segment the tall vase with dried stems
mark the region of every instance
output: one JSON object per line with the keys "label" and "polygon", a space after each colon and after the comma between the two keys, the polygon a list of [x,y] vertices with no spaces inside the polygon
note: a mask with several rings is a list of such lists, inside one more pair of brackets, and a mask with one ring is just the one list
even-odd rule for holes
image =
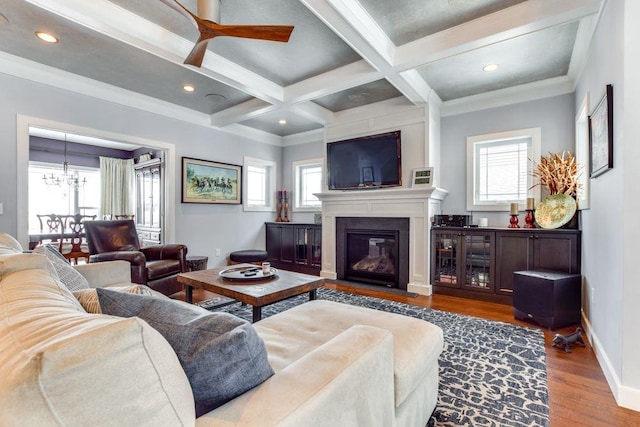
{"label": "tall vase with dried stems", "polygon": [[[548,196],[560,194],[567,195],[573,198],[577,203],[577,195],[581,188],[578,180],[582,172],[583,166],[578,164],[574,155],[566,150],[560,153],[551,153],[547,156],[542,156],[539,164],[534,164],[533,176],[539,179],[539,183],[533,186],[542,185],[546,190]],[[578,213],[576,209],[576,212],[571,220],[562,227],[566,228],[578,228]]]}

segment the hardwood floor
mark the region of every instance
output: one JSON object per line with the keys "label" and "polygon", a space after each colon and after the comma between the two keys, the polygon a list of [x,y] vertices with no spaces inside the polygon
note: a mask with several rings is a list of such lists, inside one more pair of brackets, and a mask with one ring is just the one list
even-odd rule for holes
{"label": "hardwood floor", "polygon": [[[575,326],[553,331],[525,322],[514,319],[511,306],[442,295],[422,296],[412,296],[375,289],[359,287],[343,284],[327,283],[325,287],[346,292],[386,299],[429,308],[541,329],[545,332],[546,360],[549,392],[550,426],[640,426],[640,413],[619,407],[616,403],[592,349],[587,341],[586,347],[572,347],[572,353],[567,353],[561,349],[552,347],[553,336],[557,333],[566,334],[575,331]],[[194,301],[204,300],[216,296],[197,289],[194,293]]]}

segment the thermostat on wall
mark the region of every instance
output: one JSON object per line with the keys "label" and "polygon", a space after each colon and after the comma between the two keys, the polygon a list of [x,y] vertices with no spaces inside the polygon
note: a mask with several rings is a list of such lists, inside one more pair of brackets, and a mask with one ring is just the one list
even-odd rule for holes
{"label": "thermostat on wall", "polygon": [[426,187],[428,188],[433,187],[433,167],[427,167],[425,168],[419,168],[413,169],[412,176],[412,187]]}

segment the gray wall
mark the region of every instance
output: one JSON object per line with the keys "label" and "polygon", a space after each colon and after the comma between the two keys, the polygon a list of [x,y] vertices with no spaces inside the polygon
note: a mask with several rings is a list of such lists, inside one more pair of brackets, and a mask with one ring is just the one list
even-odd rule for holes
{"label": "gray wall", "polygon": [[[469,214],[466,210],[466,152],[467,148],[466,137],[536,127],[541,127],[541,154],[566,150],[575,151],[574,122],[575,109],[573,93],[549,98],[452,116],[441,118],[441,167],[439,186],[449,191],[442,205],[443,214]],[[489,217],[489,225],[500,227],[509,225],[509,212],[478,212],[473,212],[474,222],[480,217]]]}
{"label": "gray wall", "polygon": [[[126,106],[6,75],[0,73],[0,92],[2,96],[0,109],[0,182],[12,184],[0,186],[0,203],[3,203],[4,212],[0,217],[0,231],[17,235],[17,217],[28,212],[17,212],[16,163],[16,115],[20,114],[78,126],[174,144],[176,148],[175,219],[175,240],[188,245],[190,254],[209,256],[209,267],[225,263],[225,256],[233,250],[264,247],[264,222],[273,220],[273,212],[243,212],[241,205],[180,204],[180,185],[181,157],[185,156],[242,165],[244,156],[263,158],[281,163],[282,148],[253,141]],[[221,248],[222,257],[215,257],[215,248]]]}
{"label": "gray wall", "polygon": [[640,108],[638,97],[640,90],[637,77],[640,70],[638,46],[640,39],[638,27],[640,12],[637,1],[606,1],[589,53],[589,57],[576,89],[575,99],[578,104],[588,92],[591,111],[604,93],[606,84],[613,84],[614,144],[614,168],[599,177],[590,180],[590,209],[582,212],[583,241],[582,250],[582,264],[585,281],[583,306],[590,325],[597,354],[619,403],[640,410],[640,336],[639,285],[637,277],[637,267],[640,251],[638,244],[640,236],[637,218],[640,207],[638,201],[638,183],[640,179],[640,169],[636,166],[640,155],[638,140],[640,136],[637,113]]}

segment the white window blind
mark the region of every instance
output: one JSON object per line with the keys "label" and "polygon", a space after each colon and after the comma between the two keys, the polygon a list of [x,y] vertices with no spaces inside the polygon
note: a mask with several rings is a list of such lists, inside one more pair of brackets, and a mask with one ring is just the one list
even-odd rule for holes
{"label": "white window blind", "polygon": [[528,161],[527,156],[530,139],[483,143],[476,144],[476,190],[475,199],[476,203],[485,203],[525,201],[528,193]]}
{"label": "white window blind", "polygon": [[244,196],[243,209],[246,211],[275,211],[274,205],[276,178],[276,163],[271,161],[260,159],[245,157],[244,162]]}
{"label": "white window blind", "polygon": [[318,211],[321,207],[321,201],[313,194],[322,192],[323,167],[321,159],[313,159],[311,160],[294,162],[294,177],[295,193],[294,210],[301,210]]}
{"label": "white window blind", "polygon": [[248,165],[248,169],[247,184],[248,188],[247,193],[247,203],[252,206],[267,206],[267,197],[266,193],[267,187],[267,168],[263,166]]}
{"label": "white window blind", "polygon": [[523,209],[528,197],[534,197],[538,202],[540,197],[540,190],[539,186],[534,187],[534,180],[532,174],[533,164],[540,161],[541,128],[531,128],[484,135],[472,136],[467,138],[467,211],[501,211],[508,210],[511,203],[516,202],[520,204]]}

